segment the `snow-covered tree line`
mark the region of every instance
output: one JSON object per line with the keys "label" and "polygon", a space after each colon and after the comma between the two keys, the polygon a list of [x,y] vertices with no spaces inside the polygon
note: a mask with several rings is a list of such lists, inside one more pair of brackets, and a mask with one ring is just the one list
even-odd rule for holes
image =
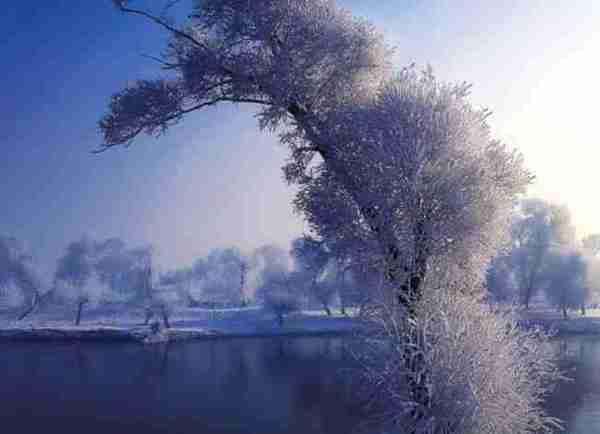
{"label": "snow-covered tree line", "polygon": [[31,253],[26,251],[16,239],[8,237],[0,237],[0,303],[5,310],[21,310],[18,319],[23,319],[42,306],[75,306],[75,323],[79,324],[85,305],[90,305],[148,302],[153,298],[152,281],[152,249],[148,247],[131,248],[118,238],[96,241],[85,237],[69,243],[57,262],[54,274],[50,280],[42,278],[33,261]]}
{"label": "snow-covered tree line", "polygon": [[346,314],[349,307],[359,307],[367,291],[360,279],[364,273],[346,261],[342,263],[339,257],[324,241],[305,235],[292,241],[291,249],[287,250],[275,245],[264,245],[245,254],[235,247],[212,249],[207,256],[196,259],[191,266],[171,270],[161,274],[159,281],[163,286],[170,286],[189,307],[234,307],[255,304],[273,305],[275,300],[286,301],[289,311],[300,309],[322,309],[327,315],[331,315],[333,306],[339,307],[342,314]]}
{"label": "snow-covered tree line", "polygon": [[507,246],[491,263],[487,273],[486,284],[488,291],[488,298],[491,302],[514,303],[523,305],[525,309],[529,308],[533,297],[537,297],[561,310],[566,319],[568,310],[579,309],[583,315],[587,305],[597,304],[600,293],[600,283],[598,271],[600,270],[599,245],[600,236],[593,234],[578,239],[569,209],[565,206],[553,204],[539,199],[526,199],[521,202],[515,212],[511,228],[511,238]]}
{"label": "snow-covered tree line", "polygon": [[[392,430],[409,433],[526,433],[549,429],[551,422],[539,407],[547,385],[556,376],[536,339],[512,327],[511,319],[500,320],[481,305],[488,262],[507,241],[513,207],[532,179],[520,155],[493,137],[488,124],[489,111],[473,107],[468,98],[469,85],[442,82],[428,69],[420,71],[413,67],[393,71],[389,48],[374,26],[327,0],[195,0],[188,20],[181,25],[134,2],[114,0],[120,12],[144,18],[171,35],[167,48],[157,60],[167,73],[154,80],[141,80],[112,96],[108,112],[99,123],[105,140],[98,152],[130,143],[141,133],[161,134],[188,114],[225,101],[257,106],[259,127],[279,132],[281,142],[289,146],[290,158],[284,169],[286,179],[300,188],[294,206],[308,221],[314,238],[339,254],[340,267],[349,262],[365,272],[365,281],[371,282],[364,318],[373,326],[371,339],[365,340],[365,368],[374,390],[382,393],[383,413]],[[273,273],[273,287],[281,291],[290,286],[280,273]],[[306,272],[314,273],[320,266],[317,254]]]}
{"label": "snow-covered tree line", "polygon": [[1,237],[0,279],[0,300],[5,308],[21,310],[17,318],[23,319],[35,311],[41,300],[45,306],[74,306],[76,324],[80,323],[85,306],[119,306],[124,313],[129,309],[142,307],[159,311],[172,310],[178,306],[211,308],[242,307],[252,304],[262,304],[276,312],[280,310],[321,309],[330,316],[334,307],[339,307],[344,315],[348,307],[358,307],[364,302],[365,284],[360,280],[363,273],[346,263],[341,264],[338,256],[323,242],[306,235],[294,240],[289,250],[273,245],[265,245],[246,253],[235,247],[211,249],[205,257],[196,258],[191,265],[161,272],[155,268],[151,246],[132,248],[119,238],[98,241],[85,237],[68,244],[62,256],[58,259],[52,282],[41,282],[31,256],[14,238]]}

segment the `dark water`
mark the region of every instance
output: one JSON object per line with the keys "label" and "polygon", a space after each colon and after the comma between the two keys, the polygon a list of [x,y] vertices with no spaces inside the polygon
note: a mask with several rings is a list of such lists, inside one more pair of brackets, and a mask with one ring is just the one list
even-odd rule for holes
{"label": "dark water", "polygon": [[554,416],[561,418],[565,423],[566,432],[570,434],[600,434],[600,337],[568,337],[559,339],[554,344],[559,357],[560,365],[563,371],[571,380],[560,384],[548,401],[547,405],[550,413]]}
{"label": "dark water", "polygon": [[[317,433],[347,434],[358,427],[363,416],[342,374],[351,364],[342,338],[314,338],[238,339],[193,342],[161,347],[145,347],[135,344],[54,344],[46,343],[0,344],[0,433],[41,433],[125,434],[250,433]],[[565,420],[569,434],[600,434],[600,338],[564,338],[554,343],[562,367],[573,380],[560,385],[547,404],[552,414]]]}
{"label": "dark water", "polygon": [[349,433],[361,419],[360,412],[350,396],[348,384],[339,373],[339,366],[347,366],[349,357],[340,338],[235,339],[185,343],[161,347],[145,347],[135,344],[56,344],[48,343],[0,344],[0,433],[38,433],[43,432],[96,434],[211,433]]}

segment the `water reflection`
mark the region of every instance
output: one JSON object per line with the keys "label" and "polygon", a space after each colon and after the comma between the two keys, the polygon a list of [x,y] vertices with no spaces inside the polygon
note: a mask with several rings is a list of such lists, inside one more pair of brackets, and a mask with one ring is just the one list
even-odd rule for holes
{"label": "water reflection", "polygon": [[557,340],[553,344],[557,353],[560,367],[570,380],[560,384],[548,400],[547,404],[549,413],[562,419],[566,425],[566,431],[570,434],[591,434],[600,432],[600,337],[567,337]]}
{"label": "water reflection", "polygon": [[[144,347],[140,345],[123,343],[53,344],[46,343],[0,344],[0,419],[4,427],[12,427],[6,432],[25,433],[51,432],[97,434],[116,433],[160,433],[179,434],[194,433],[223,434],[256,433],[351,433],[363,419],[360,408],[351,395],[351,387],[339,374],[352,364],[342,338],[314,338],[231,339]],[[546,404],[550,414],[565,420],[569,434],[600,433],[600,338],[572,337],[554,341],[553,345],[562,369],[573,380],[560,384]]]}
{"label": "water reflection", "polygon": [[348,392],[349,388],[339,373],[341,368],[351,363],[345,353],[343,340],[337,338],[281,338],[220,340],[148,347],[131,344],[0,344],[0,418],[5,426],[15,427],[12,432],[30,433],[48,430],[64,433],[85,432],[89,434],[113,432],[148,433],[348,433],[357,425],[361,417]]}

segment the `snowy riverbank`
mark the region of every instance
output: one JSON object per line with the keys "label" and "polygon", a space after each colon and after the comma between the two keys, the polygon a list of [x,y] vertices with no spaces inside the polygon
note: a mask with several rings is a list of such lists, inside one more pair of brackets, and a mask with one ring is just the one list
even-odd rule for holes
{"label": "snowy riverbank", "polygon": [[[217,309],[187,308],[178,310],[170,317],[171,329],[163,329],[157,334],[153,333],[150,326],[142,325],[144,316],[139,312],[129,312],[104,310],[91,310],[85,313],[83,322],[78,326],[74,326],[71,318],[72,312],[68,310],[60,311],[40,312],[23,321],[14,321],[14,315],[0,315],[0,341],[108,341],[158,342],[233,337],[296,336],[310,336],[340,334],[349,334],[358,330],[361,326],[358,319],[342,315],[338,311],[329,317],[322,311],[306,311],[295,313],[287,317],[281,328],[272,314],[258,307],[234,309]],[[600,335],[600,309],[588,311],[586,317],[574,312],[565,320],[558,312],[538,309],[520,313],[520,323],[525,327],[538,327],[553,331],[558,335]]]}
{"label": "snowy riverbank", "polygon": [[289,336],[306,336],[330,334],[348,334],[360,328],[358,320],[337,314],[327,316],[320,312],[308,311],[294,314],[287,317],[283,326],[279,326],[271,314],[258,308],[210,310],[189,308],[177,313],[170,318],[171,328],[162,330],[157,334],[153,333],[150,326],[141,325],[141,318],[133,316],[119,316],[105,312],[88,312],[89,319],[84,321],[78,326],[74,326],[70,321],[63,319],[56,313],[36,316],[24,321],[16,321],[8,319],[0,320],[0,340],[26,341],[128,341],[153,343],[158,342],[226,337]]}
{"label": "snowy riverbank", "polygon": [[534,310],[527,312],[523,310],[520,314],[521,317],[520,322],[524,327],[539,327],[545,330],[553,331],[558,335],[600,335],[600,309],[591,309],[587,311],[585,316],[575,312],[571,312],[568,319],[564,319],[561,314],[555,311],[547,310]]}

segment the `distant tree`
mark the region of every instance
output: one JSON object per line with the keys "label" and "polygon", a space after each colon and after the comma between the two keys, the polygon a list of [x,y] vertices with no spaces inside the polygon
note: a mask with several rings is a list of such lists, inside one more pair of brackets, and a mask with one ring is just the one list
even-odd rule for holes
{"label": "distant tree", "polygon": [[280,326],[284,326],[284,318],[291,313],[299,310],[299,303],[297,291],[292,284],[293,278],[289,272],[282,267],[274,266],[263,270],[261,278],[261,285],[257,290],[257,296],[262,302],[264,307],[268,310],[274,313]]}
{"label": "distant tree", "polygon": [[242,294],[240,286],[242,279],[242,273],[246,272],[241,265],[246,261],[243,255],[238,248],[231,247],[223,249],[212,249],[206,259],[206,273],[203,285],[203,289],[205,298],[223,305],[240,305],[242,301]]}
{"label": "distant tree", "polygon": [[[289,252],[279,246],[272,244],[268,244],[256,248],[251,252],[248,258],[248,289],[249,293],[253,293],[254,298],[256,299],[256,291],[263,284],[262,280],[264,276],[264,271],[269,269],[276,268],[285,270],[289,270],[290,266],[290,261]],[[301,294],[301,298],[306,294]]]}
{"label": "distant tree", "polygon": [[159,283],[164,286],[172,286],[178,293],[180,298],[184,300],[189,307],[227,305],[237,304],[243,306],[247,304],[248,300],[246,292],[248,284],[248,274],[251,268],[247,257],[238,249],[234,247],[224,248],[217,248],[211,250],[206,258],[201,257],[196,259],[190,267],[184,267],[162,273],[159,278]]}
{"label": "distant tree", "polygon": [[156,314],[160,315],[165,328],[170,328],[170,322],[169,318],[172,310],[168,296],[161,290],[160,286],[155,284],[155,273],[153,257],[153,248],[148,246],[130,250],[136,261],[136,264],[133,271],[134,280],[138,286],[138,299],[144,303],[145,317],[144,324],[147,325]]}
{"label": "distant tree", "polygon": [[181,299],[183,299],[188,307],[195,307],[199,306],[199,303],[192,294],[192,288],[195,278],[193,268],[184,267],[161,274],[159,278],[159,284],[163,286],[173,286]]}
{"label": "distant tree", "polygon": [[86,290],[86,285],[92,275],[93,269],[92,259],[93,249],[92,243],[86,238],[69,243],[63,256],[59,258],[55,275],[55,281],[60,282],[68,287],[68,295],[76,300],[77,311],[74,324],[79,326],[84,305],[90,301],[90,295]]}
{"label": "distant tree", "polygon": [[153,261],[153,248],[150,246],[145,246],[128,250],[133,261],[133,265],[130,271],[129,278],[129,283],[134,289],[136,300],[147,304],[152,303],[153,293],[154,266]]}
{"label": "distant tree", "polygon": [[584,257],[579,253],[572,251],[553,251],[548,257],[545,270],[545,290],[549,301],[561,310],[565,319],[567,319],[569,309],[581,309],[583,314],[585,314],[585,305],[589,296],[589,291],[586,280],[586,262]]}
{"label": "distant tree", "polygon": [[306,287],[308,293],[318,301],[328,315],[331,315],[330,305],[337,289],[335,285],[325,279],[325,272],[328,265],[333,259],[330,251],[328,250],[323,241],[319,241],[309,236],[304,236],[293,241],[291,253],[295,263],[295,267],[300,273],[298,275],[303,277],[297,283],[299,286]]}
{"label": "distant tree", "polygon": [[140,251],[137,249],[129,249],[123,240],[116,238],[110,238],[104,241],[95,243],[95,252],[94,271],[100,283],[106,286],[112,292],[111,296],[128,300],[136,297],[139,283],[136,274],[136,267],[138,264]]}
{"label": "distant tree", "polygon": [[22,305],[26,306],[24,312],[19,315],[19,320],[24,318],[36,309],[42,289],[42,283],[33,265],[32,257],[18,240],[12,237],[0,236],[0,301],[12,308]]}
{"label": "distant tree", "polygon": [[511,255],[512,267],[525,309],[528,309],[531,298],[537,290],[541,289],[544,265],[551,249],[556,248],[570,247],[574,245],[574,231],[567,207],[557,206],[539,199],[526,199],[520,205],[517,216],[513,224],[512,231],[513,243]]}

